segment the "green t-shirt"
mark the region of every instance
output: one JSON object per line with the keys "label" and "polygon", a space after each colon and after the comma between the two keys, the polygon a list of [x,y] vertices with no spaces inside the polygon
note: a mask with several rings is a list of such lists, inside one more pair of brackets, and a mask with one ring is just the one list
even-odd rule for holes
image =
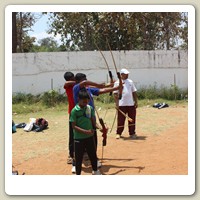
{"label": "green t-shirt", "polygon": [[[76,122],[76,126],[80,127],[81,128],[86,130],[90,130],[93,129],[91,118],[93,118],[95,116],[94,109],[89,105],[85,106],[87,107],[82,108],[77,104],[72,110],[70,116],[70,122]],[[94,135],[92,134],[86,134],[79,132],[74,129],[73,131],[74,135],[74,139],[81,139],[88,138]]]}

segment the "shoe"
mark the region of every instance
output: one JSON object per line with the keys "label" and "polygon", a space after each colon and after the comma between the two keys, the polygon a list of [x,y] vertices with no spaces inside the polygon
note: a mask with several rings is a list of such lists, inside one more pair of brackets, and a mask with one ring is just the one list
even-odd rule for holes
{"label": "shoe", "polygon": [[137,139],[137,135],[135,134],[129,136],[131,137],[129,138],[133,139]]}
{"label": "shoe", "polygon": [[69,157],[67,160],[67,164],[72,164],[73,160],[73,158]]}
{"label": "shoe", "polygon": [[120,136],[122,135],[118,134],[116,135],[116,139],[118,139],[122,137]]}
{"label": "shoe", "polygon": [[75,166],[72,166],[72,170],[71,171],[72,173],[76,173],[76,170]]}
{"label": "shoe", "polygon": [[103,165],[102,164],[98,159],[97,161],[97,168],[99,168]]}
{"label": "shoe", "polygon": [[92,175],[102,175],[100,171],[98,170],[96,171],[92,171]]}

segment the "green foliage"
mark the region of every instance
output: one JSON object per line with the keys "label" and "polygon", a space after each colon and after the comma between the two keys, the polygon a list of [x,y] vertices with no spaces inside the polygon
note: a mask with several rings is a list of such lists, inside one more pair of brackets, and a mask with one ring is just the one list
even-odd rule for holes
{"label": "green foliage", "polygon": [[115,102],[114,99],[113,95],[110,96],[109,94],[102,94],[98,96],[94,96],[94,100],[98,101],[99,102],[107,104],[110,103],[114,103]]}
{"label": "green foliage", "polygon": [[32,49],[31,50],[31,51],[36,52],[55,52],[60,51],[60,47],[59,49],[58,44],[56,40],[52,37],[48,37],[44,38],[38,41],[39,45],[33,45]]}
{"label": "green foliage", "polygon": [[67,101],[67,98],[65,94],[60,94],[56,91],[55,90],[51,90],[47,92],[46,92],[41,95],[41,100],[43,104],[44,105],[48,107],[53,107],[59,104]]}
{"label": "green foliage", "polygon": [[17,93],[13,95],[12,98],[12,103],[15,104],[21,103],[30,104],[36,103],[40,101],[40,95],[37,95],[35,96],[29,93],[30,94],[19,93]]}
{"label": "green foliage", "polygon": [[163,86],[159,88],[157,88],[156,83],[155,85],[147,87],[141,87],[137,92],[139,100],[142,99],[156,99],[160,98],[168,100],[180,100],[187,99],[188,91],[187,89],[182,89],[178,88],[178,86],[173,85],[169,88]]}
{"label": "green foliage", "polygon": [[[51,90],[49,91],[39,95],[26,94],[22,93],[18,93],[12,96],[12,103],[15,109],[15,105],[17,105],[21,107],[22,111],[26,112],[25,110],[28,108],[30,108],[27,110],[36,110],[38,109],[34,108],[35,106],[39,106],[43,105],[47,107],[52,107],[59,106],[59,104],[65,103],[65,106],[67,102],[67,98],[65,94],[61,94],[54,90]],[[19,112],[19,110],[16,111]],[[42,108],[37,108],[40,109]],[[32,107],[33,104],[33,108]],[[30,111],[26,111],[28,112]]]}
{"label": "green foliage", "polygon": [[[59,111],[67,110],[67,104],[68,100],[65,94],[61,94],[55,90],[51,90],[39,95],[37,95],[18,93],[12,96],[12,108],[13,112],[18,114],[23,113],[32,113],[42,111],[46,109],[53,109]],[[155,103],[155,101],[160,102],[165,102],[170,104],[170,106],[174,102],[186,102],[188,95],[188,89],[180,89],[176,86],[172,85],[170,88],[164,87],[157,88],[156,84],[148,87],[142,87],[137,91],[139,102],[139,106],[150,105]],[[103,107],[109,109],[113,107],[115,103],[113,95],[109,97],[109,94],[102,94],[94,97],[95,105],[98,107]]]}
{"label": "green foliage", "polygon": [[12,52],[20,52],[18,53],[25,52],[30,52],[32,48],[36,38],[35,37],[31,37],[28,35],[28,31],[31,31],[31,27],[34,25],[37,20],[37,19],[36,15],[30,12],[16,12],[15,15],[13,15],[14,18],[12,26],[13,28],[13,41],[12,41],[15,46],[15,50]]}
{"label": "green foliage", "polygon": [[62,49],[74,51],[75,50],[96,50],[95,42],[102,50],[108,50],[108,45],[105,43],[107,38],[112,50],[140,50],[171,49],[177,47],[177,40],[182,39],[187,45],[187,38],[188,34],[187,29],[187,23],[188,19],[187,14],[178,12],[139,12],[74,12],[52,12],[50,16],[50,22],[51,20],[50,28],[48,32],[56,35],[61,34],[61,40],[63,44]]}

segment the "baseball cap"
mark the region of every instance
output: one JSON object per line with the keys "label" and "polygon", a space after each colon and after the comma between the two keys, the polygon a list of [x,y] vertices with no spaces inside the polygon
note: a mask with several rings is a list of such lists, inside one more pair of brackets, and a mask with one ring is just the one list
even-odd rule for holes
{"label": "baseball cap", "polygon": [[121,68],[120,74],[129,74],[129,71],[127,69],[123,68],[122,70]]}

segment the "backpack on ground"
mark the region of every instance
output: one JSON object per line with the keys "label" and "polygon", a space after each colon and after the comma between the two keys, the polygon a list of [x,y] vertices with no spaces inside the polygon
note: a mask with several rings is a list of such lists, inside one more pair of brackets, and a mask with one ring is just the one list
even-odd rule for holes
{"label": "backpack on ground", "polygon": [[152,106],[155,108],[156,108],[160,109],[165,108],[170,106],[164,102],[162,103],[156,103]]}
{"label": "backpack on ground", "polygon": [[12,133],[15,133],[16,131],[16,127],[14,121],[12,119]]}
{"label": "backpack on ground", "polygon": [[36,121],[34,125],[35,125],[35,127],[34,131],[37,132],[44,131],[42,130],[47,129],[48,125],[48,121],[46,119],[42,118],[38,118],[37,120],[36,118]]}
{"label": "backpack on ground", "polygon": [[33,126],[36,121],[36,119],[34,118],[29,118],[29,124],[28,122],[24,128],[24,131],[30,132],[33,128]]}

